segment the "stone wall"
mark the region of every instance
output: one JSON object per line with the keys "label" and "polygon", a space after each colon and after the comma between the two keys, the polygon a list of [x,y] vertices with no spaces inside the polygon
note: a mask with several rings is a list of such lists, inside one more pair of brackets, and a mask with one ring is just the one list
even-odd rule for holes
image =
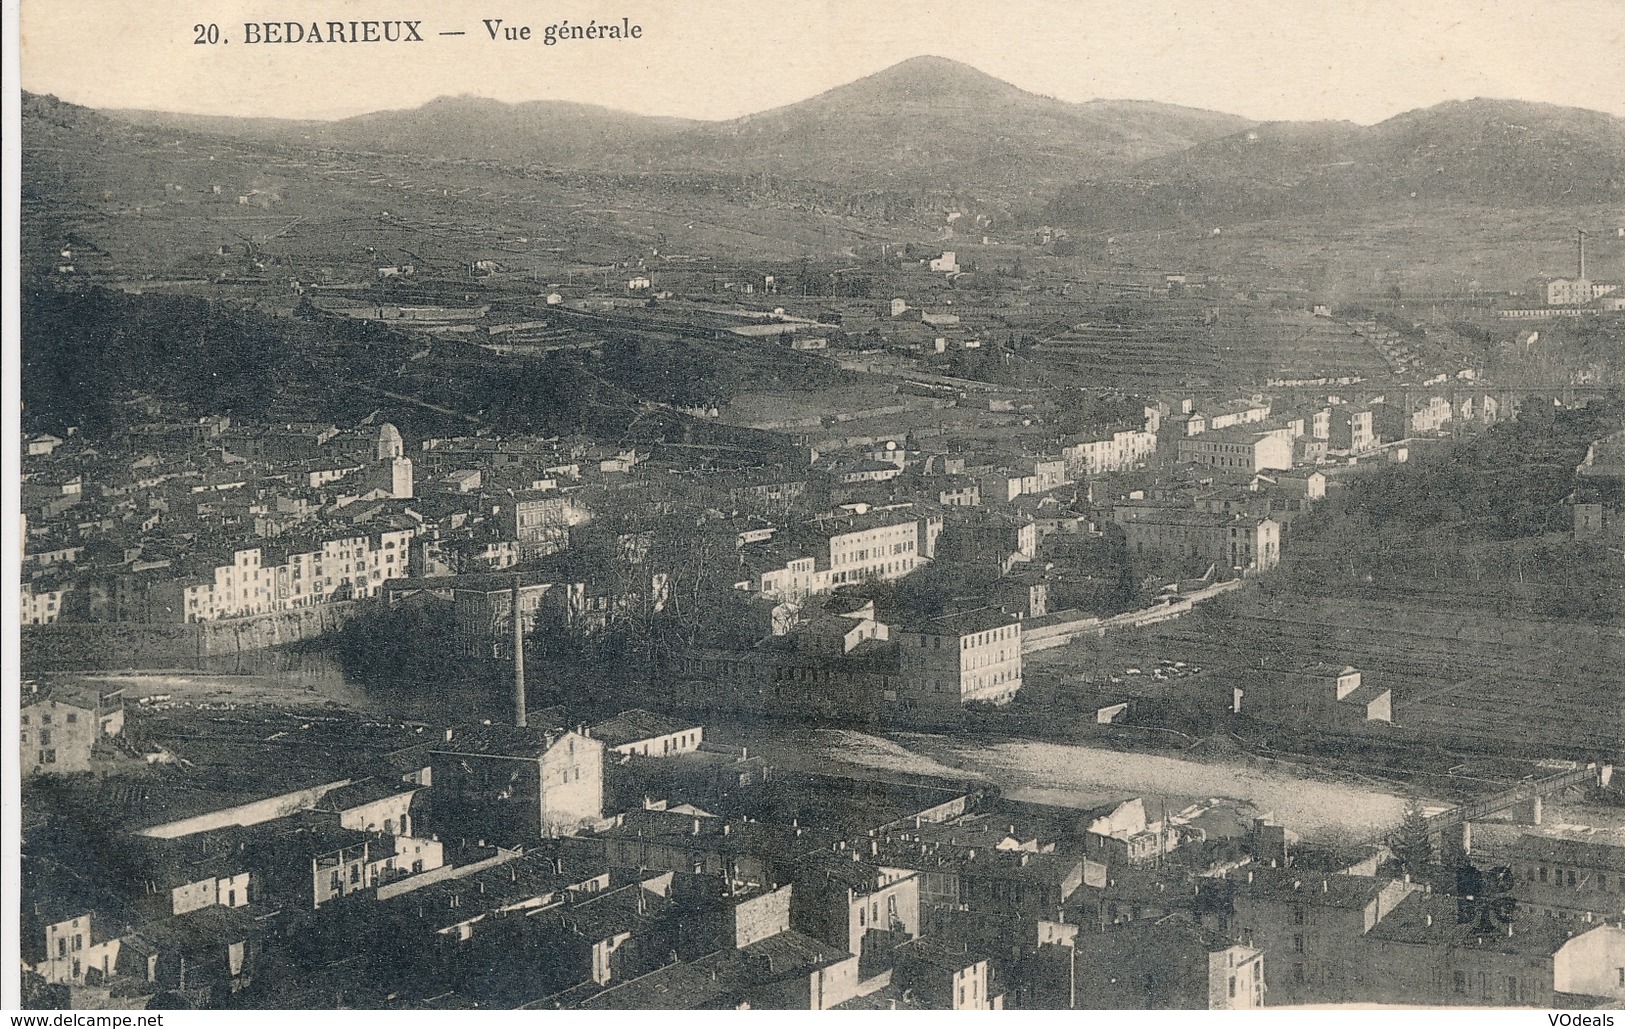
{"label": "stone wall", "polygon": [[62,623],[21,627],[21,665],[25,675],[41,672],[166,667],[202,667],[220,658],[314,639],[341,627],[358,612],[359,602],[338,602],[286,612],[191,624],[153,624],[128,622]]}

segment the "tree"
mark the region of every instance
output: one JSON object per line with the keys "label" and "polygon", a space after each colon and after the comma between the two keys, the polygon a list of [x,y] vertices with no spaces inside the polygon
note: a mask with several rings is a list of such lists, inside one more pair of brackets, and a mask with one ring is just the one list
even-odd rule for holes
{"label": "tree", "polygon": [[1423,877],[1433,860],[1434,852],[1429,829],[1428,821],[1419,798],[1413,797],[1407,807],[1402,821],[1390,836],[1389,845],[1405,871],[1416,877]]}

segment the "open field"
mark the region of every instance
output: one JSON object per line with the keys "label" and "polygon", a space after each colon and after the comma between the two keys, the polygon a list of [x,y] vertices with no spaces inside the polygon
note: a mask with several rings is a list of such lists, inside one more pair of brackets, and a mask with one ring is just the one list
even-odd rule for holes
{"label": "open field", "polygon": [[344,683],[341,676],[329,674],[316,677],[291,673],[275,675],[215,675],[184,670],[166,671],[155,670],[104,674],[86,673],[46,677],[51,681],[71,682],[105,690],[123,688],[126,703],[142,707],[267,707],[295,709],[324,707],[356,711],[376,711],[376,699],[354,686]]}

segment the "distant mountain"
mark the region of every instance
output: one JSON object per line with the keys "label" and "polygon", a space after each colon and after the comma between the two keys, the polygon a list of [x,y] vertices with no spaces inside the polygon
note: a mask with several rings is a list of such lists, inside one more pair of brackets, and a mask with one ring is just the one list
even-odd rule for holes
{"label": "distant mountain", "polygon": [[351,151],[403,153],[572,166],[596,161],[628,148],[648,146],[695,123],[676,119],[648,117],[591,105],[557,101],[541,101],[513,104],[477,97],[441,97],[414,109],[376,112],[335,121],[321,121],[189,115],[127,110],[109,111],[109,116],[141,125],[162,126],[282,145],[311,146]]}
{"label": "distant mountain", "polygon": [[1550,206],[1597,203],[1625,198],[1625,119],[1587,110],[1504,100],[1474,99],[1407,112],[1368,128],[1342,122],[1264,124],[1137,164],[1127,174],[1085,180],[1059,193],[1048,213],[1057,224],[1085,227],[1159,226],[1191,221],[1255,221],[1355,206],[1418,202]]}
{"label": "distant mountain", "polygon": [[937,57],[918,57],[795,104],[723,123],[701,125],[670,141],[664,159],[692,166],[728,164],[792,177],[937,184],[991,183],[1032,187],[1090,170],[1114,167],[1179,150],[1244,128],[1250,122],[1232,115],[1148,102],[1100,101],[1078,104],[1033,94],[960,63]]}
{"label": "distant mountain", "polygon": [[587,105],[559,102],[506,103],[471,97],[441,98],[413,110],[380,112],[331,122],[191,116],[145,111],[107,112],[124,121],[289,145],[439,155],[630,172],[736,172],[869,185],[992,185],[1025,190],[1115,170],[1238,131],[1251,123],[1236,116],[1151,102],[1103,101],[1076,104],[1032,94],[961,63],[922,56],[792,105],[725,122],[699,122],[647,117]]}

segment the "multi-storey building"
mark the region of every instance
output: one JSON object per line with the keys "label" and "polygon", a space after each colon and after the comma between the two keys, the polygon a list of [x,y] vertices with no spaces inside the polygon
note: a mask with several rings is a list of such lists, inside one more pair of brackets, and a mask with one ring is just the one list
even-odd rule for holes
{"label": "multi-storey building", "polygon": [[1068,942],[1074,953],[1074,1006],[1081,1008],[1117,1010],[1240,1010],[1261,1008],[1265,1003],[1264,952],[1175,914],[1161,918],[1127,922],[1103,932],[1077,932]]}
{"label": "multi-storey building", "polygon": [[350,600],[377,596],[385,580],[407,576],[410,543],[416,528],[401,527],[363,533],[344,533],[309,542],[279,542],[262,547],[239,548],[218,554],[191,555],[178,576],[164,568],[133,579],[120,592],[128,615],[136,621],[193,623],[295,610],[338,600]]}
{"label": "multi-storey building", "polygon": [[1351,972],[1360,986],[1352,995],[1364,1003],[1413,1006],[1428,1005],[1561,1008],[1576,1004],[1614,1006],[1625,996],[1625,979],[1618,970],[1625,966],[1625,930],[1616,926],[1518,918],[1486,925],[1470,917],[1463,921],[1459,898],[1412,892],[1360,939]]}
{"label": "multi-storey building", "polygon": [[1582,306],[1602,297],[1614,294],[1621,290],[1621,284],[1617,282],[1595,281],[1584,278],[1570,279],[1561,277],[1548,280],[1545,285],[1547,306]]}
{"label": "multi-storey building", "polygon": [[483,819],[493,832],[506,831],[518,838],[557,835],[603,818],[603,743],[580,733],[560,728],[541,729],[485,725],[447,730],[447,739],[432,746],[429,755],[435,794],[452,800],[466,813]]}
{"label": "multi-storey building", "polygon": [[1478,869],[1507,868],[1512,873],[1507,895],[1516,901],[1519,916],[1524,919],[1556,919],[1581,922],[1617,919],[1625,908],[1625,838],[1614,832],[1563,827],[1517,826],[1489,823],[1473,823],[1468,836],[1470,861]]}
{"label": "multi-storey building", "polygon": [[1153,430],[1126,430],[1113,433],[1110,439],[1081,442],[1064,448],[1061,453],[1069,474],[1073,479],[1129,470],[1142,464],[1155,453],[1157,446],[1157,433]]}
{"label": "multi-storey building", "polygon": [[1242,426],[1205,432],[1198,436],[1179,439],[1177,447],[1177,460],[1183,464],[1187,463],[1213,469],[1219,472],[1249,475],[1268,470],[1289,470],[1293,463],[1293,443],[1278,432],[1253,430]]}
{"label": "multi-storey building", "polygon": [[1228,934],[1270,956],[1269,1000],[1270,1006],[1359,1001],[1369,996],[1368,985],[1357,972],[1363,968],[1363,937],[1410,893],[1421,887],[1405,882],[1344,874],[1324,875],[1284,868],[1249,868],[1231,873],[1232,913],[1225,928]]}
{"label": "multi-storey building", "polygon": [[[934,557],[936,542],[944,524],[939,514],[919,515],[907,510],[822,518],[800,527],[788,545],[801,552],[782,564],[774,561],[756,575],[750,587],[765,598],[776,600],[798,600],[852,582],[899,579]],[[774,543],[771,552],[783,556],[783,548]]]}
{"label": "multi-storey building", "polygon": [[25,625],[40,625],[56,623],[61,617],[63,602],[69,591],[68,587],[59,583],[42,581],[23,583],[18,621]]}
{"label": "multi-storey building", "polygon": [[530,560],[559,551],[568,545],[570,530],[589,521],[592,514],[574,495],[555,491],[526,491],[497,503],[497,516],[506,538],[518,541],[521,559]]}
{"label": "multi-storey building", "polygon": [[92,749],[102,734],[96,707],[83,701],[65,699],[46,694],[24,698],[19,721],[20,770],[22,774],[86,772],[90,770]]}
{"label": "multi-storey building", "polygon": [[896,641],[898,662],[897,703],[905,711],[954,710],[969,702],[1008,703],[1022,687],[1021,621],[992,607],[972,611],[957,613],[894,628],[891,637]]}
{"label": "multi-storey building", "polygon": [[1332,449],[1357,454],[1376,448],[1380,440],[1374,429],[1373,413],[1370,408],[1351,405],[1339,405],[1333,409],[1328,443]]}
{"label": "multi-storey building", "polygon": [[1155,561],[1205,560],[1229,568],[1260,572],[1269,570],[1280,562],[1280,526],[1269,517],[1231,515],[1219,512],[1155,508],[1144,510],[1121,522],[1130,556]]}
{"label": "multi-storey building", "polygon": [[805,860],[797,870],[791,889],[791,927],[854,955],[863,955],[865,938],[870,932],[895,933],[911,939],[920,936],[919,874],[914,871],[877,864],[860,856],[826,851]]}
{"label": "multi-storey building", "polygon": [[1417,435],[1438,433],[1454,418],[1455,408],[1448,397],[1441,394],[1412,395],[1408,393],[1384,403],[1372,405],[1373,417],[1372,431],[1382,439],[1402,439]]}

